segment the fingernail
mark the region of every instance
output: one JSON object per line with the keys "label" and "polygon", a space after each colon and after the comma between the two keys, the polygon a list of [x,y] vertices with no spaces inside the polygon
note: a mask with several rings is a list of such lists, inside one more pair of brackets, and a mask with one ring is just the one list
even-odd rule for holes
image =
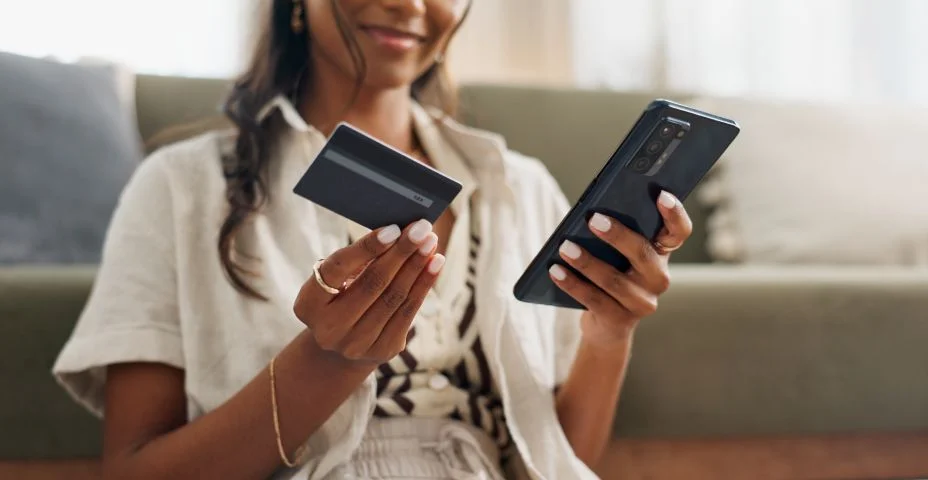
{"label": "fingernail", "polygon": [[569,240],[565,240],[560,247],[560,253],[569,258],[574,260],[579,258],[581,254],[581,250],[579,246],[573,242]]}
{"label": "fingernail", "polygon": [[665,191],[662,191],[659,196],[658,201],[660,205],[667,209],[673,208],[676,204],[676,200],[673,195]]}
{"label": "fingernail", "polygon": [[441,269],[445,263],[445,257],[440,254],[436,254],[429,263],[428,268],[428,272],[433,275],[438,274]]}
{"label": "fingernail", "polygon": [[387,245],[394,243],[401,235],[401,229],[396,225],[391,225],[380,230],[377,235],[377,238],[382,244]]}
{"label": "fingernail", "polygon": [[427,255],[431,253],[438,241],[437,235],[432,232],[429,236],[419,249],[419,253],[422,255]]}
{"label": "fingernail", "polygon": [[565,269],[559,265],[555,264],[550,267],[549,271],[552,276],[556,279],[560,281],[565,280],[567,275]]}
{"label": "fingernail", "polygon": [[595,229],[601,232],[606,232],[611,228],[612,222],[607,216],[597,213],[593,215],[590,221],[590,226]]}
{"label": "fingernail", "polygon": [[410,229],[408,233],[409,239],[418,244],[419,243],[424,240],[427,235],[431,232],[432,227],[431,223],[424,219],[416,222]]}

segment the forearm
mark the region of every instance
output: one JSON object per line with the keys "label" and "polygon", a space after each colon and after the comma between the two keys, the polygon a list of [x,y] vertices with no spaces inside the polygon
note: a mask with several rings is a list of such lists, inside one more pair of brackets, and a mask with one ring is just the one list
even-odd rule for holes
{"label": "forearm", "polygon": [[[154,439],[132,452],[105,459],[104,467],[107,478],[226,478],[267,478],[281,464],[273,422],[269,373],[266,367],[239,392],[215,410],[182,427]],[[363,381],[374,367],[351,364],[320,349],[307,332],[303,332],[283,350],[275,363],[277,400],[282,440],[288,456],[293,460],[293,452],[321,426],[342,403]]]}
{"label": "forearm", "polygon": [[558,417],[569,442],[580,459],[592,467],[599,461],[610,437],[616,409],[630,354],[631,338],[608,351],[585,342],[581,343],[568,378],[557,393],[556,402]]}

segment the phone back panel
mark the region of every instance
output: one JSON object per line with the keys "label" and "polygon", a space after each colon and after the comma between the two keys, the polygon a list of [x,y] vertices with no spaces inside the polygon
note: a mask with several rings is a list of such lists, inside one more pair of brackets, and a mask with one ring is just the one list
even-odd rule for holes
{"label": "phone back panel", "polygon": [[[514,293],[522,301],[573,308],[583,308],[580,304],[558,288],[550,279],[548,270],[552,264],[557,263],[582,276],[563,262],[558,253],[558,248],[564,240],[569,239],[621,271],[627,271],[631,262],[612,247],[593,235],[588,226],[588,220],[596,211],[615,218],[636,232],[649,239],[655,239],[663,227],[663,221],[656,204],[659,193],[664,189],[684,201],[740,132],[736,122],[665,100],[656,100],[649,105],[632,129],[533,261],[515,286]],[[674,121],[685,133],[659,167],[648,166],[647,147],[657,139],[658,129]],[[663,145],[674,143],[672,138],[668,138]]]}

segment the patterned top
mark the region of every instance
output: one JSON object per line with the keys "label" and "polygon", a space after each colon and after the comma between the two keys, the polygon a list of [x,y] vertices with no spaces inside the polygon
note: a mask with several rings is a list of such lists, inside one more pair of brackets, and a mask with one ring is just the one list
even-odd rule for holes
{"label": "patterned top", "polygon": [[[474,318],[476,307],[474,296],[477,257],[480,243],[474,221],[470,222],[470,232],[452,232],[452,237],[456,234],[469,233],[469,254],[467,258],[466,288],[450,302],[450,308],[442,308],[449,304],[434,288],[426,298],[411,330],[406,349],[389,362],[381,365],[376,372],[377,386],[377,399],[374,415],[379,417],[410,416],[444,417],[464,421],[483,429],[495,441],[504,455],[512,446],[505,420],[503,405],[493,381]],[[455,245],[449,244],[449,263],[456,257],[462,261],[464,256],[450,250]],[[457,222],[454,229],[467,227]]]}

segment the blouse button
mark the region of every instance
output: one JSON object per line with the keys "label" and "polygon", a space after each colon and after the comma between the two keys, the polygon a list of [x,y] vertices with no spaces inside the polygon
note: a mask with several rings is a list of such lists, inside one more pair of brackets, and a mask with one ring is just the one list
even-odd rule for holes
{"label": "blouse button", "polygon": [[428,381],[428,385],[432,390],[439,391],[444,389],[448,387],[450,383],[449,379],[444,375],[440,373],[436,373],[431,376]]}

